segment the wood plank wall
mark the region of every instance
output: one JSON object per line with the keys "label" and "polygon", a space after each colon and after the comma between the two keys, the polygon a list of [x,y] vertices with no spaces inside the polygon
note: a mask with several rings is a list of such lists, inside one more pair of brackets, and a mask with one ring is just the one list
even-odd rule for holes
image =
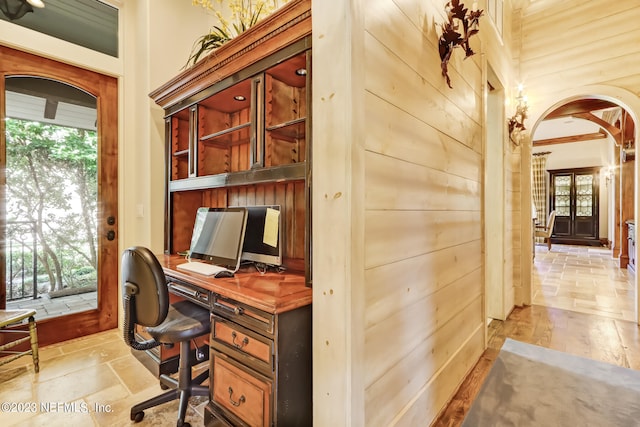
{"label": "wood plank wall", "polygon": [[[360,284],[358,272],[341,275],[340,279],[357,278],[346,289],[353,298],[314,287],[314,315],[339,314],[344,303],[347,334],[323,329],[322,346],[331,350],[314,352],[314,366],[326,366],[330,355],[349,365],[336,367],[336,372],[348,375],[345,389],[330,377],[314,375],[314,401],[321,405],[334,395],[349,400],[346,404],[336,401],[345,418],[359,420],[359,385],[364,388],[364,426],[428,425],[450,398],[464,376],[475,363],[484,347],[483,218],[482,193],[483,189],[483,63],[480,55],[463,61],[460,51],[455,52],[449,66],[453,89],[448,88],[441,75],[437,48],[438,26],[444,19],[444,0],[342,0],[340,7],[364,12],[364,121],[365,143],[362,168],[357,144],[344,151],[354,156],[352,177],[358,182],[364,171],[364,242],[349,240],[348,262],[358,265],[360,249],[364,254],[364,281]],[[569,84],[579,86],[605,84],[640,93],[640,74],[636,70],[640,55],[637,0],[505,1],[504,40],[491,26],[483,25],[479,39],[471,43],[475,51],[483,55],[511,94],[520,80],[525,83],[532,118],[548,107]],[[512,298],[526,302],[520,287],[523,240],[521,229],[525,193],[518,191],[523,174],[518,150],[505,154],[505,243],[505,270],[514,283],[505,285]],[[329,83],[325,92],[317,74],[314,78],[314,115],[339,119],[315,102],[318,93],[325,103],[335,95],[327,88],[346,87]],[[314,63],[332,59],[315,56],[317,37],[336,39],[335,50],[343,54],[345,42],[323,27],[317,32],[314,26]],[[314,156],[314,180],[335,182],[321,166],[325,160]],[[359,318],[347,315],[363,311],[364,350],[358,347]],[[349,210],[346,202],[338,206],[356,219],[362,212]],[[345,93],[336,93],[343,105],[350,106]],[[323,7],[314,2],[314,21]],[[511,4],[523,7],[512,17]],[[328,202],[318,212],[332,213]],[[320,267],[318,277],[331,275]],[[317,416],[316,421],[341,418]],[[324,252],[322,247],[313,247],[316,254]],[[364,295],[364,308],[356,297]],[[340,65],[350,56],[342,54]],[[357,123],[347,129],[361,129]]]}
{"label": "wood plank wall", "polygon": [[504,264],[505,291],[504,302],[504,313],[509,314],[513,309],[516,303],[521,303],[521,267],[520,263],[522,242],[521,221],[521,211],[520,160],[521,156],[520,147],[514,147],[509,140],[505,155],[505,203]]}
{"label": "wood plank wall", "polygon": [[283,225],[283,248],[284,266],[290,269],[304,270],[305,244],[305,219],[306,197],[304,181],[290,181],[288,182],[268,183],[222,188],[216,188],[173,193],[173,219],[172,252],[185,251],[189,249],[191,236],[195,220],[195,212],[201,207],[257,206],[258,205],[280,205]]}
{"label": "wood plank wall", "polygon": [[640,73],[637,68],[640,63],[640,28],[637,24],[640,19],[640,8],[637,0],[591,0],[587,2],[579,0],[554,1],[550,0],[540,0],[532,3],[522,10],[521,73],[530,99],[532,118],[558,101],[557,94],[567,90],[567,86],[607,85],[628,90],[640,96]]}
{"label": "wood plank wall", "polygon": [[[456,51],[450,63],[453,89],[448,88],[441,74],[435,25],[444,20],[444,1],[385,0],[368,1],[365,10],[365,119],[366,123],[365,170],[365,408],[365,425],[428,425],[450,398],[464,376],[476,362],[484,347],[483,215],[482,211],[483,173],[482,73],[480,55],[463,61],[463,51]],[[518,277],[519,247],[512,242],[519,238],[519,152],[505,154],[508,220],[505,224],[505,238],[510,249],[505,255],[509,280],[506,284],[511,311],[513,303],[513,278]],[[511,66],[510,57],[494,38],[486,37],[497,67]],[[471,44],[477,53],[483,50],[479,38]],[[510,70],[500,69],[500,75],[510,75]]]}
{"label": "wood plank wall", "polygon": [[[461,48],[455,52],[449,64],[452,90],[443,78],[438,50],[439,25],[445,20],[445,0],[336,0],[313,3],[313,119],[314,423],[320,425],[414,426],[431,424],[485,349],[484,274],[484,191],[492,191],[484,186],[484,97],[487,60],[506,88],[514,85],[511,53],[491,26],[485,25],[486,34],[471,41],[477,55],[465,60]],[[518,237],[516,211],[520,209],[518,166],[515,155],[508,154],[509,170],[489,171],[504,177],[510,222],[502,234],[510,248]],[[509,269],[509,278],[504,285],[512,290],[518,250],[516,246],[494,262]]]}

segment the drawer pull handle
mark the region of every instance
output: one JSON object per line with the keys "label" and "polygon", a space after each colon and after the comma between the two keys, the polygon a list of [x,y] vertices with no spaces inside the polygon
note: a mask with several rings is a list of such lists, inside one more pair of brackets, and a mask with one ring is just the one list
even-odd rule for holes
{"label": "drawer pull handle", "polygon": [[233,390],[231,386],[230,385],[228,389],[229,393],[229,400],[231,404],[235,407],[237,407],[244,403],[246,399],[245,399],[244,395],[241,395],[238,401],[234,401],[232,396],[233,394]]}
{"label": "drawer pull handle", "polygon": [[237,334],[234,330],[234,332],[232,332],[232,342],[238,349],[242,349],[245,345],[248,345],[249,341],[248,337],[245,336],[241,343],[236,343]]}

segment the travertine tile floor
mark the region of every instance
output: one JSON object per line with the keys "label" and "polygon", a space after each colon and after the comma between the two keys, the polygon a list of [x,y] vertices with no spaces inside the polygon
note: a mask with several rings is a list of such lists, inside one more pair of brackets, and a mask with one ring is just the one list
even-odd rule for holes
{"label": "travertine tile floor", "polygon": [[[9,364],[0,367],[0,426],[129,426],[135,424],[129,419],[130,406],[162,392],[157,379],[133,356],[116,329],[86,337],[40,348],[40,372],[35,374],[30,356],[25,356]],[[174,401],[145,411],[145,418],[137,426],[175,426],[178,402]],[[194,427],[203,426],[203,413],[207,397],[192,398],[187,414],[187,421]]]}
{"label": "travertine tile floor", "polygon": [[549,252],[546,245],[536,245],[533,274],[532,299],[533,304],[590,314],[595,314],[619,320],[636,321],[635,306],[635,290],[632,282],[633,276],[627,269],[618,268],[619,261],[612,258],[611,250],[599,247],[577,246],[554,244]]}

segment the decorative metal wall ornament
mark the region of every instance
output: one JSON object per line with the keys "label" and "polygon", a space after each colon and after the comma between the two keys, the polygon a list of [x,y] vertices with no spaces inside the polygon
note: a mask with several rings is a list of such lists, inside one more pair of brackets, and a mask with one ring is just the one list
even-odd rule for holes
{"label": "decorative metal wall ornament", "polygon": [[44,7],[44,3],[40,0],[0,0],[0,11],[11,21],[19,19],[23,17],[26,13],[33,12],[33,7],[42,8]]}
{"label": "decorative metal wall ornament", "polygon": [[[442,33],[439,39],[439,51],[441,62],[442,75],[444,76],[449,87],[452,88],[448,72],[448,62],[455,47],[462,47],[465,51],[465,59],[473,55],[474,53],[469,44],[469,38],[479,32],[479,19],[483,14],[483,10],[477,10],[477,2],[474,2],[470,11],[458,0],[451,0],[446,3],[445,8],[447,13],[448,21],[442,25]],[[460,24],[462,24],[462,32],[459,32],[460,28]]]}
{"label": "decorative metal wall ornament", "polygon": [[523,94],[523,85],[518,85],[518,95],[516,98],[517,102],[515,115],[508,119],[508,124],[509,138],[516,146],[520,145],[522,131],[526,130],[524,123],[527,117],[528,109],[527,98]]}

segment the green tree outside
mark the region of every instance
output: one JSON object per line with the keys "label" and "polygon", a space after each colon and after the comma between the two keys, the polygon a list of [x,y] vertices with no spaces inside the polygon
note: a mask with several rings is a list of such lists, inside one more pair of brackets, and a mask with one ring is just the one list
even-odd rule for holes
{"label": "green tree outside", "polygon": [[38,243],[38,275],[43,275],[50,285],[50,291],[86,285],[88,281],[95,285],[97,262],[96,222],[97,206],[97,133],[93,131],[7,118],[6,123],[7,147],[7,221],[31,221],[35,224]]}

